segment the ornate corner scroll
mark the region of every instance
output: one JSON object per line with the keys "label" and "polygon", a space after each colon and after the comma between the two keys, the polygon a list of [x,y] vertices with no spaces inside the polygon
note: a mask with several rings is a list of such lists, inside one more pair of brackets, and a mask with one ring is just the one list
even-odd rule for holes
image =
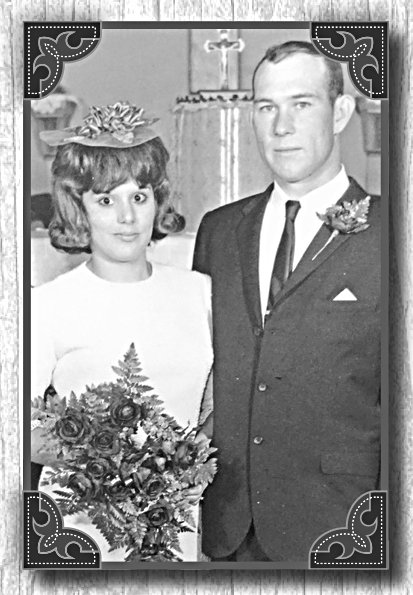
{"label": "ornate corner scroll", "polygon": [[24,67],[24,99],[39,99],[47,96],[55,89],[61,78],[65,63],[83,59],[97,47],[101,34],[101,26],[99,22],[80,22],[70,23],[48,22],[39,23],[27,21],[24,25],[24,48],[25,52]]}
{"label": "ornate corner scroll", "polygon": [[388,54],[387,50],[388,30],[387,23],[374,22],[370,23],[329,23],[313,22],[311,26],[311,39],[316,48],[327,57],[333,60],[347,63],[350,77],[356,88],[364,95],[372,99],[386,99],[388,95]]}
{"label": "ornate corner scroll", "polygon": [[364,494],[357,499],[348,513],[346,526],[329,531],[320,536],[311,547],[308,566],[312,569],[319,568],[330,569],[334,568],[349,569],[387,569],[387,555],[388,551],[387,542],[387,491],[372,491]]}
{"label": "ornate corner scroll", "polygon": [[56,568],[100,568],[101,557],[99,548],[92,538],[81,531],[70,528],[65,528],[60,511],[55,501],[46,494],[36,491],[24,491],[24,569],[38,568],[49,569]]}

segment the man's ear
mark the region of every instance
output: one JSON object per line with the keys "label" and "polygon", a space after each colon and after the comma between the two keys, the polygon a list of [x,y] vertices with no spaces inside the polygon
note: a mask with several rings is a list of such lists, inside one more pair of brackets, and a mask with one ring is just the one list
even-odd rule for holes
{"label": "man's ear", "polygon": [[353,96],[346,94],[337,97],[334,104],[334,134],[339,134],[344,130],[348,123],[354,111],[355,107],[355,100]]}

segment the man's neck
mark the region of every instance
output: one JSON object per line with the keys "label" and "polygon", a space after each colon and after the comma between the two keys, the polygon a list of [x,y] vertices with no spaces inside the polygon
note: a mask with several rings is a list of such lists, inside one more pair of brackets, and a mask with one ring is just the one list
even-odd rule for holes
{"label": "man's neck", "polygon": [[318,189],[322,189],[326,185],[331,183],[342,173],[343,167],[341,163],[338,163],[336,167],[326,175],[318,177],[316,180],[312,179],[305,180],[295,183],[285,183],[276,179],[274,180],[275,188],[279,188],[288,198],[299,200]]}

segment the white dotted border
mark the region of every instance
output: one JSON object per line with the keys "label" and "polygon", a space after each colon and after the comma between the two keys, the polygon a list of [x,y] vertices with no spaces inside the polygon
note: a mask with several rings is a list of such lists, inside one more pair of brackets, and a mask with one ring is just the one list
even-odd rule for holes
{"label": "white dotted border", "polygon": [[[381,29],[381,65],[380,63],[381,71],[381,94],[384,95],[384,69],[383,64],[384,42],[384,27],[381,25],[368,25],[368,28]],[[317,30],[321,28],[334,29],[338,33],[340,33],[339,27],[342,25],[317,25],[315,28],[316,39],[327,53],[333,56],[341,58],[342,56],[331,51],[323,46],[322,40],[318,36]],[[351,55],[352,59],[351,64],[352,71],[360,87],[370,95],[370,98],[373,94],[372,89],[367,89],[360,81],[354,67],[354,59],[362,54],[356,52]],[[350,28],[355,29],[366,28],[367,25],[345,25],[346,30]],[[366,48],[366,44],[362,44],[360,49],[363,50]],[[346,32],[343,27],[343,32]]]}
{"label": "white dotted border", "polygon": [[[315,552],[310,552],[314,554],[314,564],[319,564],[323,566],[328,565],[332,566],[343,565],[358,566],[365,565],[371,566],[374,565],[382,565],[383,561],[383,495],[369,495],[361,501],[354,513],[352,519],[352,525],[351,534],[348,531],[335,533],[322,541]],[[356,534],[353,529],[354,525],[354,516],[364,502],[372,500],[370,499],[379,499],[380,503],[380,562],[369,562],[339,561],[339,560],[332,562],[317,562],[317,556],[322,545],[331,539],[338,536],[346,536],[351,535],[357,544],[357,541],[354,536]]]}
{"label": "white dotted border", "polygon": [[[36,500],[47,506],[55,518],[56,525],[58,525],[59,521],[54,510],[53,509],[45,496],[40,493],[34,495],[30,495],[27,497],[28,505],[25,510],[26,516],[27,553],[27,564],[32,565],[39,566],[41,565],[53,567],[58,565],[65,566],[93,566],[97,569],[96,562],[96,552],[92,551],[93,557],[93,562],[81,562],[77,561],[69,562],[37,562],[30,561],[30,525],[32,519],[30,515],[30,500]],[[52,545],[59,535],[67,535],[83,541],[90,547],[90,543],[79,535],[72,533],[67,530],[64,530],[63,534],[58,531],[52,537],[51,535],[52,541],[47,545]],[[49,538],[45,539],[47,543]]]}
{"label": "white dotted border", "polygon": [[[49,25],[36,25],[28,27],[27,42],[27,50],[28,54],[27,58],[28,62],[27,77],[28,95],[37,95],[37,92],[30,91],[31,85],[31,72],[30,68],[31,64],[31,29],[70,29],[74,32],[79,29],[93,29],[93,38],[90,42],[84,49],[77,53],[72,55],[71,57],[77,56],[79,57],[87,52],[90,48],[97,40],[97,27],[94,25],[81,25],[74,23],[73,24]],[[57,61],[57,69],[59,66],[59,58],[63,59],[67,56],[57,54],[57,52],[53,54],[52,47],[54,51],[52,44],[45,43],[45,46],[52,56],[53,55]],[[56,72],[50,84],[44,89],[42,89],[42,94],[50,88],[56,80],[57,72]]]}

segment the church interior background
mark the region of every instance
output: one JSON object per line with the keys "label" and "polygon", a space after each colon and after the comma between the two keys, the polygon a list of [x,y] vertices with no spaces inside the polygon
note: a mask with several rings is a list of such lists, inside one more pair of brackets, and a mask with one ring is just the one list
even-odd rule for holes
{"label": "church interior background", "polygon": [[[185,231],[156,243],[149,248],[150,258],[156,261],[190,268],[197,227],[204,213],[216,207],[263,190],[271,181],[271,176],[259,156],[250,122],[251,103],[251,79],[254,68],[269,46],[292,39],[309,40],[308,28],[267,29],[103,29],[101,40],[96,50],[84,60],[66,64],[59,88],[55,94],[32,103],[31,118],[31,252],[32,286],[44,283],[81,262],[87,255],[68,255],[51,248],[46,228],[50,217],[51,165],[54,152],[39,140],[39,130],[78,125],[91,105],[104,105],[121,100],[126,100],[161,118],[156,126],[171,156],[169,175],[178,210],[185,216],[187,223]],[[352,176],[370,193],[380,194],[380,102],[361,98],[346,75],[345,91],[356,96],[358,108],[341,139],[342,158],[348,174]]]}

